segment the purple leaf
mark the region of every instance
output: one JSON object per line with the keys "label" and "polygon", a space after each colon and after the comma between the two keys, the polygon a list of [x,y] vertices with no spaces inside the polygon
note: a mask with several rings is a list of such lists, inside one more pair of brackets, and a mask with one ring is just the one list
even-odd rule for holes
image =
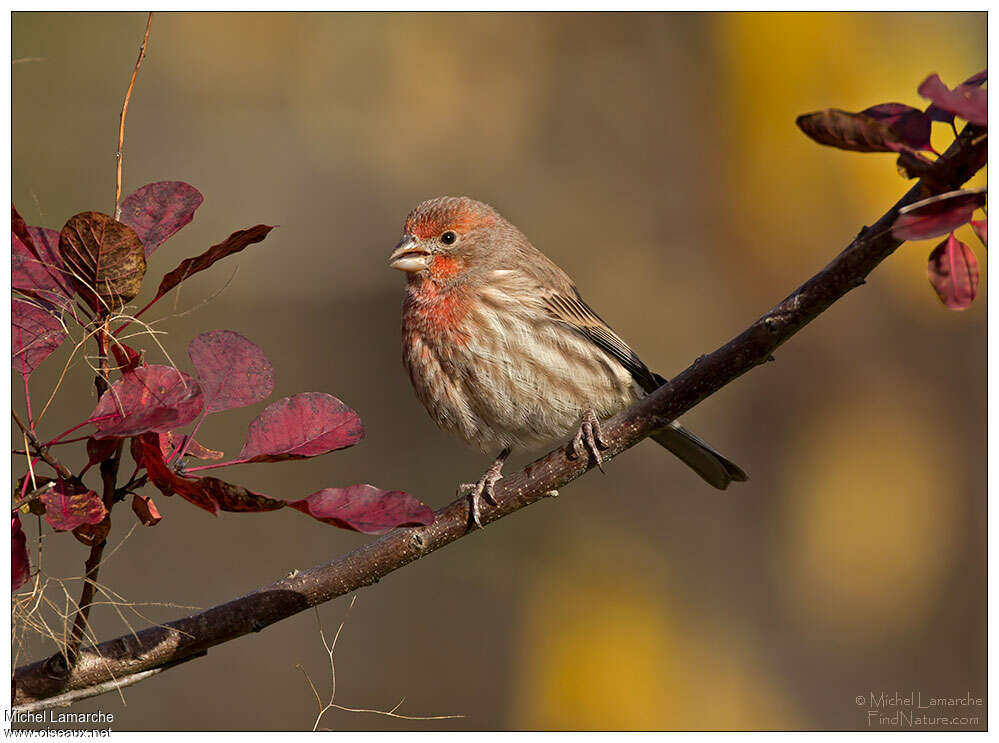
{"label": "purple leaf", "polygon": [[146,257],[150,255],[164,242],[183,227],[192,221],[194,213],[203,201],[203,196],[195,187],[180,181],[162,181],[149,184],[128,195],[121,203],[121,214],[120,221],[132,227],[143,243]]}
{"label": "purple leaf", "polygon": [[115,437],[100,439],[89,437],[86,441],[86,450],[88,457],[88,467],[96,465],[111,458],[115,453],[119,444],[119,439]]}
{"label": "purple leaf", "polygon": [[241,486],[231,484],[213,477],[201,477],[197,482],[198,486],[209,496],[217,502],[221,510],[231,512],[264,512],[276,510],[284,507],[289,504],[283,500],[275,499],[265,495],[251,491]]}
{"label": "purple leaf", "polygon": [[304,499],[288,503],[288,505],[321,521],[343,528],[374,535],[386,533],[392,529],[401,526],[430,525],[434,519],[433,510],[411,495],[402,491],[385,491],[366,483],[340,488],[326,488],[316,492]]}
{"label": "purple leaf", "polygon": [[218,503],[200,487],[197,481],[181,477],[174,472],[165,462],[161,451],[159,439],[155,434],[148,433],[132,439],[131,450],[132,456],[140,466],[145,468],[150,480],[163,494],[168,496],[176,494],[195,505],[217,516],[219,509]]}
{"label": "purple leaf", "polygon": [[982,86],[987,80],[987,68],[986,68],[970,77],[961,84],[964,86]]}
{"label": "purple leaf", "polygon": [[269,462],[312,457],[354,445],[364,437],[364,429],[358,414],[336,398],[328,394],[313,392],[299,394],[279,400],[269,406],[250,424],[246,443],[238,457],[238,462]]}
{"label": "purple leaf", "polygon": [[[922,146],[922,123],[911,114],[894,114],[902,125],[902,131],[897,131],[886,121],[892,117],[878,112],[879,107],[874,107],[875,114],[870,116],[867,112],[853,113],[837,109],[828,109],[800,116],[795,120],[800,129],[813,140],[821,144],[847,150],[863,152],[897,152],[913,148],[910,139]],[[899,104],[882,104],[890,106]]]}
{"label": "purple leaf", "polygon": [[182,477],[167,466],[164,460],[160,442],[151,433],[133,439],[132,450],[133,457],[145,467],[152,483],[166,495],[176,494],[196,505],[216,515],[221,510],[236,512],[262,512],[280,509],[288,505],[285,501],[272,498],[212,477],[193,479]]}
{"label": "purple leaf", "polygon": [[123,375],[132,371],[141,364],[142,356],[139,352],[127,345],[114,340],[111,345],[111,349],[117,364],[117,368]]}
{"label": "purple leaf", "polygon": [[106,510],[101,498],[93,491],[88,489],[80,482],[58,480],[54,488],[40,495],[39,499],[46,507],[45,519],[56,531],[71,531],[84,524],[93,525],[101,523],[106,515]]}
{"label": "purple leaf", "polygon": [[973,230],[983,244],[987,247],[987,220],[972,220],[970,223]]}
{"label": "purple leaf", "polygon": [[32,244],[32,248],[28,247],[12,229],[12,287],[60,308],[67,307],[74,292],[65,271],[58,249],[59,232],[43,228],[26,227],[27,236]]}
{"label": "purple leaf", "polygon": [[[26,292],[41,287],[55,299],[55,294],[65,294],[67,298],[72,296],[73,291],[62,263],[61,254],[57,251],[53,253],[47,232],[38,228],[28,227],[12,203],[12,265],[15,282],[21,282],[21,286],[14,282],[14,287]],[[18,266],[19,262],[23,262],[24,256],[19,254],[22,250],[34,260],[29,266]],[[39,271],[47,272],[47,277],[40,276]]]}
{"label": "purple leaf", "polygon": [[68,296],[72,296],[73,289],[61,260],[59,249],[60,232],[49,228],[33,226],[27,226],[27,230],[42,261],[48,268],[53,280],[59,285]]}
{"label": "purple leaf", "polygon": [[[971,123],[983,126],[987,125],[987,91],[980,87],[982,81],[962,84],[951,91],[935,73],[925,79],[916,90],[920,96],[930,100],[937,109],[933,111],[927,110],[927,114],[935,120],[952,122],[955,114]],[[950,114],[949,118],[942,118],[938,111],[942,111]],[[979,76],[975,76],[969,80],[974,80]]]}
{"label": "purple leaf", "polygon": [[902,143],[915,150],[933,151],[930,143],[931,131],[931,120],[923,111],[900,103],[886,103],[874,106],[864,110],[861,114],[868,116],[886,125],[896,133]]}
{"label": "purple leaf", "polygon": [[204,398],[200,387],[194,378],[171,367],[159,365],[146,365],[138,367],[111,386],[100,399],[90,418],[98,426],[94,438],[120,437],[133,436],[148,432],[165,432],[191,422],[200,414],[204,406]]}
{"label": "purple leaf", "polygon": [[216,330],[201,334],[191,341],[188,351],[198,375],[198,379],[204,393],[207,413],[242,407],[261,401],[271,394],[274,384],[274,373],[272,365],[260,348],[239,334],[226,330]]}
{"label": "purple leaf", "polygon": [[930,254],[927,271],[930,282],[942,302],[949,308],[955,310],[967,309],[976,296],[979,277],[978,263],[973,252],[951,233],[949,237],[938,245]]}
{"label": "purple leaf", "polygon": [[174,269],[164,276],[153,300],[154,302],[173,288],[192,275],[208,268],[217,261],[228,256],[241,251],[250,245],[262,241],[274,227],[265,225],[257,225],[250,228],[233,233],[221,243],[213,246],[199,256],[185,259]]}
{"label": "purple leaf", "polygon": [[893,236],[900,240],[916,240],[927,239],[943,235],[970,221],[973,212],[986,204],[986,188],[981,189],[952,191],[911,204],[901,209],[892,229]]}
{"label": "purple leaf", "polygon": [[26,543],[26,537],[23,531],[19,514],[15,513],[12,516],[12,554],[11,558],[12,580],[12,592],[15,591],[27,582],[30,576],[30,566]]}
{"label": "purple leaf", "polygon": [[12,333],[12,367],[27,379],[38,365],[61,345],[67,336],[59,319],[46,310],[24,300],[12,299],[11,329]]}

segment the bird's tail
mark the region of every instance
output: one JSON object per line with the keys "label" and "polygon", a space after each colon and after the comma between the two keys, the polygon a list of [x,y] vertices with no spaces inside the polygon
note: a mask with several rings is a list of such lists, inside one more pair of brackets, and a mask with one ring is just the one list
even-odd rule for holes
{"label": "bird's tail", "polygon": [[[749,478],[741,468],[726,458],[697,436],[674,421],[666,428],[650,437],[678,457],[708,483],[718,489],[725,490],[731,482],[744,482]],[[658,374],[652,374],[658,387],[667,381]]]}
{"label": "bird's tail", "polygon": [[715,488],[725,490],[732,481],[741,482],[748,480],[746,473],[738,466],[723,456],[701,439],[675,422],[650,437],[677,456],[707,482]]}

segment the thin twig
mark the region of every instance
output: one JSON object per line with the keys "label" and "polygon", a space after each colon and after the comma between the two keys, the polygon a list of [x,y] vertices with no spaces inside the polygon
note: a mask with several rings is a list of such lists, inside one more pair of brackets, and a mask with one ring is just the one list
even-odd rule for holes
{"label": "thin twig", "polygon": [[56,471],[59,475],[65,479],[72,479],[73,475],[71,471],[56,458],[28,427],[22,421],[16,411],[12,409],[12,417],[27,438],[35,452],[38,456]]}
{"label": "thin twig", "polygon": [[45,494],[52,491],[57,484],[57,480],[51,480],[40,487],[36,488],[20,497],[12,504],[12,512],[16,511],[28,503]]}
{"label": "thin twig", "polygon": [[116,185],[114,207],[114,216],[117,221],[121,215],[120,204],[122,185],[123,158],[124,146],[125,121],[132,91],[138,74],[145,56],[151,25],[153,13],[149,12],[147,18],[147,22],[143,39],[138,56],[125,96],[120,116],[117,152]]}
{"label": "thin twig", "polygon": [[316,608],[316,616],[319,627],[321,640],[329,658],[331,682],[330,700],[324,705],[317,689],[310,676],[302,664],[295,665],[303,674],[317,700],[318,713],[312,731],[316,731],[325,713],[331,709],[357,713],[368,713],[401,719],[426,721],[433,720],[456,719],[464,717],[463,715],[410,716],[396,713],[405,701],[405,696],[390,710],[348,707],[335,702],[336,688],[336,672],[334,658],[336,645],[348,617],[356,602],[356,595],[354,595],[348,607],[331,643],[327,642],[318,608]]}

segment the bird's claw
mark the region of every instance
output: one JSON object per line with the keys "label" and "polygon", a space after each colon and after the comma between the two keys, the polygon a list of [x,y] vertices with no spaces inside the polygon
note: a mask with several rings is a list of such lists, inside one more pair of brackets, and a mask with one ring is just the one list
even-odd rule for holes
{"label": "bird's claw", "polygon": [[481,500],[485,500],[492,505],[497,505],[494,495],[495,482],[503,477],[500,473],[488,470],[477,483],[463,483],[459,485],[459,492],[467,496],[470,502],[471,521],[475,528],[482,528],[481,517]]}
{"label": "bird's claw", "polygon": [[609,448],[609,444],[604,440],[600,425],[595,413],[591,408],[583,413],[581,424],[579,429],[573,438],[570,445],[570,458],[574,459],[589,453],[593,458],[601,472],[604,472],[602,458],[599,450]]}
{"label": "bird's claw", "polygon": [[458,486],[458,492],[469,497],[471,522],[475,528],[482,528],[480,515],[482,498],[494,506],[499,505],[494,496],[495,483],[502,479],[502,467],[509,452],[505,450],[487,469],[476,483],[463,483]]}

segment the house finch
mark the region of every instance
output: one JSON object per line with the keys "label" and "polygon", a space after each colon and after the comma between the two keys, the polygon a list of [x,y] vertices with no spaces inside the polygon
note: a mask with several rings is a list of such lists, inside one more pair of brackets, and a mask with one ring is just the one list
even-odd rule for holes
{"label": "house finch", "polygon": [[[472,523],[480,527],[481,498],[495,505],[493,488],[512,449],[529,449],[574,432],[569,456],[590,455],[600,466],[603,441],[599,423],[666,382],[647,368],[634,351],[586,304],[570,278],[489,205],[462,197],[441,197],[421,203],[407,217],[402,238],[389,258],[390,266],[407,273],[402,326],[403,361],[419,399],[439,426],[484,451],[501,451],[476,483],[459,486],[469,492]],[[746,473],[676,422],[651,436],[717,489],[725,489],[731,481],[746,481]]]}

